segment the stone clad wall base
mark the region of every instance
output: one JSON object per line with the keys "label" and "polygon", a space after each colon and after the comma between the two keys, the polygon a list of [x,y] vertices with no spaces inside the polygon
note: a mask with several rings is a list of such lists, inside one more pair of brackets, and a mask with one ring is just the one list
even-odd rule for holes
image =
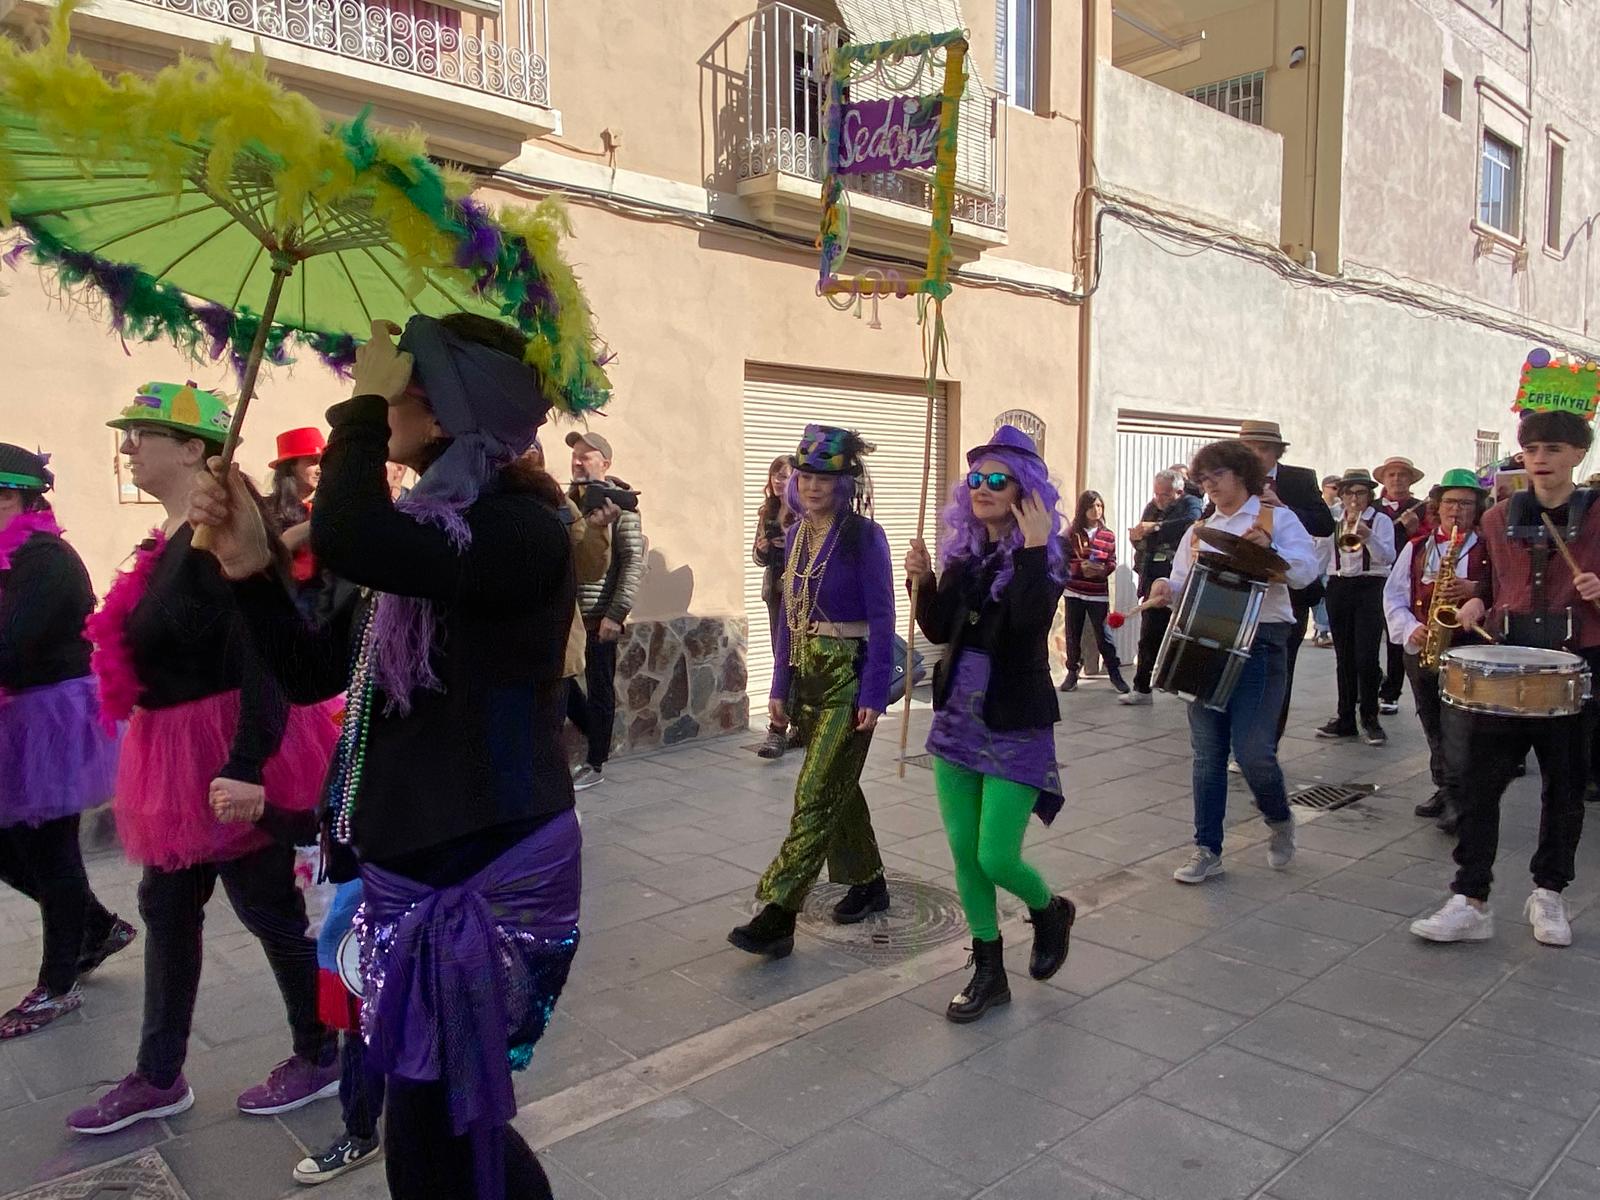
{"label": "stone clad wall base", "polygon": [[750,715],[746,661],[747,623],[743,618],[687,617],[669,620],[629,623],[618,657],[615,750],[617,754],[655,749],[747,729]]}

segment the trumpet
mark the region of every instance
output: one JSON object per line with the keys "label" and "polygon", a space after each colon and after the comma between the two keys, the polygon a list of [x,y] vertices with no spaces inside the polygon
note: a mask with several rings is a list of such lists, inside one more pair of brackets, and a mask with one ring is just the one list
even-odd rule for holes
{"label": "trumpet", "polygon": [[1363,547],[1363,541],[1356,531],[1360,521],[1360,516],[1358,512],[1352,512],[1345,522],[1343,530],[1337,540],[1337,547],[1341,553],[1355,553],[1361,551]]}

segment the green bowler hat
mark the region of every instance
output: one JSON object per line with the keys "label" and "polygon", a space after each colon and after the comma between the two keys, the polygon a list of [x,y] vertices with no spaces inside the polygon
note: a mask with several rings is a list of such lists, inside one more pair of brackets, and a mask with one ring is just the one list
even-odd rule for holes
{"label": "green bowler hat", "polygon": [[1436,486],[1440,492],[1455,489],[1469,489],[1486,496],[1489,490],[1481,486],[1474,470],[1462,468],[1454,468],[1445,472]]}
{"label": "green bowler hat", "polygon": [[125,430],[136,425],[165,426],[204,440],[220,443],[224,441],[232,420],[232,414],[224,398],[219,394],[199,388],[192,380],[184,384],[153,382],[140,386],[134,399],[117,418],[107,422],[109,427]]}

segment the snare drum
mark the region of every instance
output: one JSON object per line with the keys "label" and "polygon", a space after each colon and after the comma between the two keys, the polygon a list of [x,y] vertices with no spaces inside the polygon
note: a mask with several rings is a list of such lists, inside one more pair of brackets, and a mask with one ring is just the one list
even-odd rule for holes
{"label": "snare drum", "polygon": [[1160,646],[1153,682],[1155,688],[1220,711],[1226,708],[1251,652],[1268,584],[1221,565],[1210,554],[1200,554]]}
{"label": "snare drum", "polygon": [[1567,652],[1508,645],[1458,647],[1442,654],[1440,666],[1440,690],[1443,703],[1474,713],[1509,717],[1548,718],[1576,715],[1591,695],[1590,671],[1583,658]]}

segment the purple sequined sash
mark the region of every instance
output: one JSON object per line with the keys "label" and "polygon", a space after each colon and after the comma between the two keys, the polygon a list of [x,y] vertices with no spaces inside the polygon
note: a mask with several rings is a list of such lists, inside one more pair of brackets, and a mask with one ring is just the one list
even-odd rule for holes
{"label": "purple sequined sash", "polygon": [[[581,878],[581,834],[574,810],[559,815],[465,882],[438,890],[369,864],[361,867],[366,902],[359,926],[362,932],[368,1053],[375,1069],[414,1081],[444,1081],[453,1133],[473,1135],[476,1151],[486,1149],[492,1134],[517,1111],[506,1052],[508,1035],[526,1018],[508,997],[508,964],[504,958],[505,934],[575,945]],[[504,1194],[498,1163],[478,1162],[479,1195],[490,1199]]]}

